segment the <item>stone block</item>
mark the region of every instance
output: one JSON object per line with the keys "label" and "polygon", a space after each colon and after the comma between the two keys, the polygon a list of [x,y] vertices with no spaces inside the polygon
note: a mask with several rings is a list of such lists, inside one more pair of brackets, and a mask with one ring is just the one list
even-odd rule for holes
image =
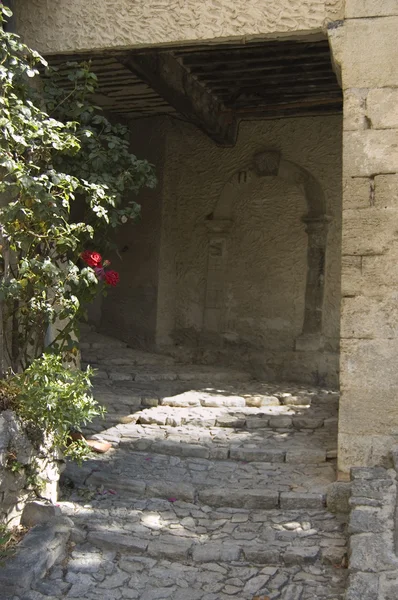
{"label": "stone block", "polygon": [[[340,410],[349,408],[349,404],[356,404],[355,409],[361,406],[363,412],[365,403],[368,404],[367,409],[378,406],[379,415],[372,415],[376,420],[392,424],[398,416],[398,406],[396,402],[396,394],[394,388],[398,387],[398,371],[396,367],[396,358],[398,354],[398,339],[342,339],[341,344],[341,385]],[[380,410],[381,398],[377,396],[382,393],[382,410]],[[345,393],[347,389],[351,392],[349,396]],[[373,429],[374,433],[383,433],[375,429]],[[340,426],[343,424],[340,417]]]}
{"label": "stone block", "polygon": [[40,523],[44,523],[49,521],[56,516],[60,516],[62,514],[60,508],[51,504],[39,501],[34,501],[26,504],[22,513],[21,524],[26,527],[32,527]]}
{"label": "stone block", "polygon": [[380,500],[384,503],[390,502],[395,505],[396,482],[391,479],[385,479],[363,480],[358,479],[352,481],[351,488],[352,496],[369,498],[376,500]]}
{"label": "stone block", "polygon": [[398,571],[388,573],[381,573],[379,579],[379,591],[378,600],[397,600],[398,596]]}
{"label": "stone block", "polygon": [[342,298],[341,311],[341,338],[371,339],[382,338],[398,338],[398,291],[384,290],[383,296],[373,297],[366,296],[346,297]]}
{"label": "stone block", "polygon": [[353,467],[351,470],[351,481],[361,480],[365,480],[371,481],[375,479],[380,479],[384,480],[391,479],[390,471],[383,467]]}
{"label": "stone block", "polygon": [[138,553],[145,552],[148,546],[148,541],[140,538],[136,538],[129,535],[111,531],[91,531],[87,537],[87,541],[96,546],[109,549],[116,551],[134,552]]}
{"label": "stone block", "polygon": [[362,284],[362,256],[342,256],[341,269],[341,290],[342,296],[355,296],[361,292]]}
{"label": "stone block", "polygon": [[168,535],[165,535],[153,541],[150,541],[147,552],[149,556],[158,558],[162,557],[166,559],[178,561],[184,561],[188,559],[188,553],[192,545],[192,541],[188,539],[176,537]]}
{"label": "stone block", "polygon": [[[375,178],[375,193],[374,198],[376,208],[398,208],[398,175],[394,174],[390,175],[377,175]],[[398,97],[397,99],[397,108],[398,106]]]}
{"label": "stone block", "polygon": [[334,482],[327,488],[326,501],[327,507],[330,512],[339,514],[340,513],[349,513],[350,509],[349,502],[351,491],[351,486],[350,482]]}
{"label": "stone block", "polygon": [[271,416],[269,420],[269,426],[272,428],[280,428],[284,429],[291,428],[293,424],[292,421],[292,417],[283,415],[274,415],[276,416]]}
{"label": "stone block", "polygon": [[187,502],[194,502],[194,498],[195,494],[194,489],[190,484],[169,482],[165,481],[154,481],[147,484],[147,491],[146,495],[149,497],[172,498],[176,498],[179,500]]}
{"label": "stone block", "polygon": [[343,154],[343,160],[344,176],[349,177],[368,177],[383,173],[398,173],[398,130],[369,129],[362,131],[348,131],[344,133]]}
{"label": "stone block", "polygon": [[230,452],[230,458],[236,460],[259,462],[275,462],[282,463],[285,459],[285,450],[273,448],[265,449],[258,447],[232,446]]}
{"label": "stone block", "polygon": [[310,509],[322,509],[325,504],[325,498],[323,494],[311,493],[287,492],[281,492],[280,497],[280,505],[281,509],[287,510]]}
{"label": "stone block", "polygon": [[287,565],[304,564],[311,564],[317,561],[320,550],[318,546],[298,546],[296,547],[291,547],[286,550],[284,554],[284,561]]}
{"label": "stone block", "polygon": [[398,27],[398,16],[388,16],[381,19],[376,18],[348,20],[345,24],[345,37],[343,51],[343,89],[352,88],[373,88],[398,85],[398,71],[396,67],[396,34]]}
{"label": "stone block", "polygon": [[365,533],[352,535],[350,539],[350,568],[355,571],[360,571],[374,573],[381,571],[396,569],[398,568],[398,558],[395,554],[393,540],[393,531],[386,533]]}
{"label": "stone block", "polygon": [[266,545],[257,546],[252,544],[252,545],[242,548],[246,559],[249,563],[266,564],[278,564],[280,561],[281,548],[276,546],[272,547],[272,546],[267,547]]}
{"label": "stone block", "polygon": [[350,469],[355,465],[375,465],[383,463],[387,463],[390,459],[390,450],[396,441],[396,437],[389,435],[371,435],[371,433],[366,433],[356,434],[352,432],[347,432],[339,431],[338,464],[338,470],[342,473],[349,473]]}
{"label": "stone block", "polygon": [[286,453],[286,462],[294,464],[312,464],[321,463],[326,461],[326,451],[321,449],[302,447],[304,448],[288,450]]}
{"label": "stone block", "polygon": [[359,572],[357,573],[350,574],[346,594],[346,600],[376,600],[378,597],[378,582],[379,578],[377,574]]}
{"label": "stone block", "polygon": [[366,98],[368,91],[367,89],[348,89],[344,91],[344,102],[343,106],[344,114],[343,126],[344,130],[362,130],[367,128],[366,115]]}
{"label": "stone block", "polygon": [[239,546],[231,544],[226,544],[215,542],[213,543],[208,543],[201,545],[198,544],[193,547],[192,554],[193,560],[196,562],[200,562],[239,561],[241,550]]}
{"label": "stone block", "polygon": [[394,527],[393,515],[394,511],[392,507],[390,509],[366,506],[357,506],[351,510],[349,522],[349,534],[368,533],[382,533],[387,531],[391,531]]}
{"label": "stone block", "polygon": [[398,288],[398,248],[394,243],[385,254],[372,256],[363,256],[361,261],[362,267],[362,276],[361,285],[364,294],[368,295],[384,293],[385,288]]}
{"label": "stone block", "polygon": [[210,487],[199,491],[199,500],[205,504],[212,506],[227,506],[231,508],[263,509],[264,510],[277,508],[279,504],[279,492],[270,490],[240,490],[233,488],[216,488]]}
{"label": "stone block", "polygon": [[343,211],[342,255],[379,255],[387,252],[390,248],[392,244],[396,244],[398,240],[398,210],[394,209],[382,209],[370,208],[366,210],[353,209]]}
{"label": "stone block", "polygon": [[280,402],[278,398],[274,396],[270,395],[256,395],[252,396],[245,397],[245,402],[246,406],[251,407],[277,406],[279,406]]}
{"label": "stone block", "polygon": [[366,17],[372,17],[385,16],[398,15],[398,4],[397,0],[346,0],[345,7],[345,19],[356,19]]}
{"label": "stone block", "polygon": [[369,90],[366,105],[367,116],[371,123],[372,129],[398,129],[398,88],[378,88]]}
{"label": "stone block", "polygon": [[372,182],[369,177],[351,177],[349,176],[344,178],[343,183],[343,210],[350,209],[363,209],[368,208],[372,205],[373,199],[373,192],[371,184]]}

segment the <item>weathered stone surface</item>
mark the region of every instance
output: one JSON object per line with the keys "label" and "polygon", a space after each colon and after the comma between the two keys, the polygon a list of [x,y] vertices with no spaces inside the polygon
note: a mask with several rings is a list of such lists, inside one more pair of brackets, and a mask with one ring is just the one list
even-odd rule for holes
{"label": "weathered stone surface", "polygon": [[287,564],[298,564],[311,563],[315,562],[318,556],[319,552],[319,548],[315,546],[303,546],[301,547],[292,547],[287,550],[284,555],[284,559]]}
{"label": "weathered stone surface", "polygon": [[343,152],[344,172],[346,176],[370,177],[382,173],[396,173],[398,170],[398,131],[394,129],[376,130],[369,129],[362,131],[346,131]]}
{"label": "weathered stone surface", "polygon": [[375,178],[375,206],[381,208],[398,208],[398,175],[392,174],[390,175],[377,175]]}
{"label": "weathered stone surface", "polygon": [[334,482],[329,486],[327,491],[326,502],[328,510],[334,513],[349,513],[350,509],[349,503],[349,499],[351,492],[351,484],[348,482]]}
{"label": "weathered stone surface", "polygon": [[21,524],[26,527],[32,527],[40,523],[44,523],[50,521],[53,517],[61,515],[61,511],[59,507],[53,505],[42,501],[34,501],[26,504],[22,513],[21,520]]}
{"label": "weathered stone surface", "polygon": [[344,91],[344,102],[343,106],[344,112],[344,117],[343,126],[345,131],[354,130],[352,131],[367,129],[366,114],[366,99],[368,90],[364,89],[349,89]]}
{"label": "weathered stone surface", "polygon": [[343,220],[343,254],[350,255],[373,255],[382,254],[388,251],[390,246],[398,239],[398,235],[396,229],[395,224],[397,216],[397,211],[393,209],[382,210],[374,208],[370,208],[366,210],[348,210],[344,211]]}
{"label": "weathered stone surface", "polygon": [[398,596],[398,571],[388,573],[381,573],[379,579],[379,596],[380,600],[395,600]]}
{"label": "weathered stone surface", "polygon": [[378,596],[378,575],[376,574],[359,572],[357,573],[350,574],[348,581],[346,600],[375,600]]}
{"label": "weathered stone surface", "polygon": [[286,454],[286,462],[289,463],[299,464],[302,463],[323,463],[326,459],[326,451],[321,449],[313,448],[304,448],[300,449],[288,450]]}
{"label": "weathered stone surface", "polygon": [[341,336],[343,338],[366,339],[379,338],[383,339],[388,338],[394,338],[398,337],[398,312],[396,308],[398,296],[397,292],[393,290],[384,290],[382,294],[376,295],[371,297],[363,295],[354,297],[344,297],[342,300],[342,313]]}
{"label": "weathered stone surface", "polygon": [[363,256],[343,256],[341,266],[341,275],[342,279],[341,286],[342,297],[349,296],[354,296],[360,294],[362,287],[362,268]]}
{"label": "weathered stone surface", "polygon": [[374,192],[372,188],[372,180],[368,177],[354,177],[346,176],[343,181],[343,210],[352,209],[365,209],[371,207],[374,202]]}
{"label": "weathered stone surface", "polygon": [[398,88],[384,88],[373,89],[369,90],[366,103],[367,116],[370,120],[373,129],[398,129]]}
{"label": "weathered stone surface", "polygon": [[393,509],[389,510],[375,507],[361,505],[356,507],[351,510],[349,524],[349,532],[353,534],[358,533],[381,533],[386,531],[390,531],[394,528]]}
{"label": "weathered stone surface", "polygon": [[352,535],[350,539],[350,568],[356,571],[360,571],[374,573],[385,570],[398,569],[398,559],[393,550],[393,531],[386,533],[365,533]]}
{"label": "weathered stone surface", "polygon": [[398,85],[398,74],[395,67],[396,53],[396,33],[398,22],[398,17],[393,16],[379,19],[348,20],[345,24],[345,36],[343,52],[343,88],[373,88]]}
{"label": "weathered stone surface", "polygon": [[356,19],[366,17],[373,17],[394,15],[398,15],[398,7],[397,0],[346,0],[345,7],[345,18],[347,19],[351,18]]}
{"label": "weathered stone surface", "polygon": [[106,532],[94,531],[88,534],[88,541],[98,546],[103,547],[110,548],[118,551],[122,550],[129,551],[145,551],[148,545],[148,541],[129,536],[122,533],[114,532],[110,531]]}
{"label": "weathered stone surface", "polygon": [[304,508],[309,509],[316,509],[323,508],[325,501],[325,497],[321,494],[310,494],[294,492],[282,492],[280,496],[280,505],[282,509],[291,510]]}

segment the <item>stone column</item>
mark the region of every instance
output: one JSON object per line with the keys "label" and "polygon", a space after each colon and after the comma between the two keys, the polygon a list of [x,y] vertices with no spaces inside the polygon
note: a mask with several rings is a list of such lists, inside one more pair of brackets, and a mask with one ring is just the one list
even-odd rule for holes
{"label": "stone column", "polygon": [[232,224],[232,220],[222,219],[206,220],[206,226],[208,230],[208,257],[206,289],[203,323],[203,331],[205,335],[209,333],[220,333],[222,329],[224,302],[224,296],[227,250],[227,241]]}
{"label": "stone column", "polygon": [[305,298],[305,308],[303,328],[302,333],[296,341],[296,350],[318,350],[322,348],[322,330],[323,304],[325,281],[325,261],[328,225],[331,219],[326,215],[312,217],[308,216],[303,218],[303,221],[306,225],[306,230],[308,237],[307,264],[307,274]]}
{"label": "stone column", "polygon": [[394,1],[358,0],[347,0],[341,60],[344,97],[343,204],[341,349],[341,399],[339,429],[339,470],[347,473],[353,465],[373,465],[385,461],[393,442],[398,438],[398,59],[397,51],[398,3]]}

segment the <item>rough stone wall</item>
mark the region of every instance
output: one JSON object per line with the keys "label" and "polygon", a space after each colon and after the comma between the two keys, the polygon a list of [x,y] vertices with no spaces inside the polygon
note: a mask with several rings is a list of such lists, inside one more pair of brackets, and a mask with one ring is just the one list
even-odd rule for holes
{"label": "rough stone wall", "polygon": [[16,27],[27,43],[43,53],[71,52],[77,50],[136,47],[160,44],[170,44],[201,40],[240,38],[255,36],[265,37],[321,31],[325,21],[341,18],[343,0],[281,0],[269,2],[262,0],[167,0],[92,0],[88,2],[81,0],[16,0],[14,9],[16,14]]}
{"label": "rough stone wall", "polygon": [[349,524],[350,541],[349,546],[349,575],[346,600],[395,600],[398,596],[398,558],[396,552],[396,531],[397,473],[396,469],[387,469],[382,467],[364,468],[352,468],[351,475],[351,496],[350,500],[351,510]]}
{"label": "rough stone wall", "polygon": [[120,282],[117,287],[108,291],[108,295],[102,301],[101,317],[99,320],[99,329],[134,346],[150,347],[154,344],[157,312],[158,262],[161,223],[162,193],[164,166],[164,153],[165,135],[167,127],[163,118],[156,118],[131,122],[131,151],[141,158],[145,158],[154,166],[158,181],[156,190],[143,189],[136,198],[141,207],[141,218],[136,224],[127,224],[118,229],[115,241],[118,250],[111,257],[112,267],[120,273]]}
{"label": "rough stone wall", "polygon": [[343,218],[342,263],[341,371],[341,399],[339,433],[339,469],[347,472],[352,465],[378,465],[381,458],[387,454],[398,433],[398,403],[397,399],[398,377],[397,361],[398,351],[398,202],[398,80],[396,34],[398,27],[398,3],[394,1],[371,1],[347,0],[345,21],[340,52],[344,98]]}
{"label": "rough stone wall", "polygon": [[13,411],[8,410],[0,413],[0,524],[5,523],[10,526],[17,525],[26,502],[36,498],[39,492],[41,498],[56,502],[61,462],[49,453],[43,445],[39,448],[33,445],[20,421]]}
{"label": "rough stone wall", "polygon": [[[157,340],[159,345],[169,345],[174,342],[185,347],[200,345],[202,340],[208,254],[208,235],[205,220],[214,210],[224,186],[238,170],[244,171],[251,164],[254,154],[265,149],[280,150],[283,157],[305,167],[320,181],[325,193],[328,214],[332,217],[328,240],[325,296],[324,332],[331,350],[337,351],[339,334],[340,272],[341,154],[340,117],[242,122],[236,148],[220,149],[193,127],[177,121],[170,122],[164,180],[162,237],[160,258]],[[222,340],[230,355],[239,360],[248,355],[262,366],[268,361],[267,376],[298,376],[302,365],[295,371],[291,363],[300,355],[294,351],[294,342],[303,326],[307,239],[302,218],[308,211],[302,189],[275,177],[257,179],[253,186],[244,186],[233,207],[233,224],[230,231],[225,272],[224,323]],[[217,340],[211,339],[208,348],[217,350]],[[307,378],[311,370],[307,360]]]}

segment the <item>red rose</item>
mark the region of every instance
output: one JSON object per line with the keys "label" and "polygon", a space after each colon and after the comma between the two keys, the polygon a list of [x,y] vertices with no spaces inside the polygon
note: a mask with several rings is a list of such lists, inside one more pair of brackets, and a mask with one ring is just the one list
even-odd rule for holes
{"label": "red rose", "polygon": [[108,285],[115,286],[118,284],[119,280],[119,276],[118,272],[111,270],[110,270],[105,273],[105,280]]}
{"label": "red rose", "polygon": [[98,252],[87,250],[82,253],[81,252],[81,257],[84,262],[91,267],[96,268],[97,266],[97,268],[102,266],[102,258],[101,256]]}

